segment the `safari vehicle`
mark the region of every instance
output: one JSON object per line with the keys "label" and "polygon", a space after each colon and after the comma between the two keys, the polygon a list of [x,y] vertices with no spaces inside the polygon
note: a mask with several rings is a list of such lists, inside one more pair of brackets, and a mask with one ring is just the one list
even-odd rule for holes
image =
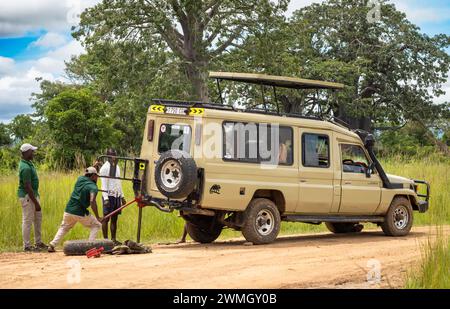
{"label": "safari vehicle", "polygon": [[[283,113],[264,109],[240,109],[221,104],[162,100],[154,100],[149,108],[139,162],[145,162],[145,168],[139,190],[143,203],[167,212],[178,210],[186,222],[187,232],[193,240],[202,243],[210,243],[217,239],[224,227],[241,231],[246,240],[255,244],[265,244],[276,240],[282,221],[316,224],[324,223],[332,233],[349,233],[362,231],[362,223],[376,223],[388,236],[403,236],[408,234],[413,223],[413,211],[424,212],[428,211],[429,185],[425,182],[386,174],[374,153],[374,137],[366,132],[350,129],[334,121]],[[268,75],[218,72],[211,72],[210,77],[218,80],[219,90],[222,79],[266,86],[300,89],[325,89],[338,90],[344,88],[342,84]],[[426,194],[419,194],[418,186],[426,185]]]}

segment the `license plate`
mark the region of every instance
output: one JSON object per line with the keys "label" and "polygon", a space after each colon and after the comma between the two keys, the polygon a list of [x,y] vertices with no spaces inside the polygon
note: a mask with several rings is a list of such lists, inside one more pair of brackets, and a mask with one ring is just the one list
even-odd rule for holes
{"label": "license plate", "polygon": [[165,113],[166,112],[168,114],[185,115],[186,115],[186,108],[174,107],[166,107]]}

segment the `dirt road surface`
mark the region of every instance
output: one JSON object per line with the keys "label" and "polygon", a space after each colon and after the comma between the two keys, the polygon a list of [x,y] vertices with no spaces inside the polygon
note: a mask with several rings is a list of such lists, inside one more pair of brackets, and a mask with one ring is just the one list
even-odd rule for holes
{"label": "dirt road surface", "polygon": [[[412,267],[416,267],[420,261],[423,247],[427,241],[434,238],[437,232],[436,227],[419,227],[414,229],[409,236],[401,238],[386,237],[379,231],[371,231],[349,235],[335,235],[328,233],[280,237],[274,244],[263,246],[246,245],[243,240],[233,240],[204,245],[193,243],[178,245],[153,245],[153,254],[115,256],[105,255],[100,258],[90,259],[83,257],[65,257],[61,251],[53,254],[43,253],[0,253],[0,288],[323,288],[402,288],[406,273]],[[450,235],[450,225],[443,228],[444,235]],[[377,269],[381,274],[381,281],[377,283]],[[370,284],[367,280],[368,274],[371,279]]]}

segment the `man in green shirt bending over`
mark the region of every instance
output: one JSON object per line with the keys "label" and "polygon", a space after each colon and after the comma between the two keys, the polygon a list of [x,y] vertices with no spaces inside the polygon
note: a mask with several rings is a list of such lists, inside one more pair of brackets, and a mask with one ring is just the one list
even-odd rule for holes
{"label": "man in green shirt bending over", "polygon": [[[89,240],[94,241],[99,230],[102,226],[101,224],[102,218],[99,217],[96,199],[98,188],[96,183],[98,178],[98,174],[95,167],[88,167],[85,172],[85,175],[78,178],[68,203],[67,203],[64,214],[62,223],[54,238],[50,243],[48,247],[48,252],[55,252],[55,248],[67,232],[71,230],[77,222],[81,223],[84,226],[90,228],[90,233]],[[90,205],[95,216],[91,215],[88,210]]]}
{"label": "man in green shirt bending over", "polygon": [[[39,179],[35,168],[32,162],[37,147],[27,143],[20,147],[22,158],[19,164],[19,184],[17,193],[22,206],[22,231],[24,251],[31,251],[47,249],[47,247],[41,240],[41,231],[42,215],[39,197]],[[34,229],[35,247],[31,246],[30,237],[32,225],[34,225]]]}

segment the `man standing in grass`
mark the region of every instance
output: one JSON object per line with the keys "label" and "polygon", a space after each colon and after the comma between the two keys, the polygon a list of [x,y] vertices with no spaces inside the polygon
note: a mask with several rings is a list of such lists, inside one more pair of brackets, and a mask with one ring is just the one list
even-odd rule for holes
{"label": "man standing in grass", "polygon": [[[42,215],[39,197],[39,179],[35,167],[32,162],[37,147],[27,143],[20,147],[22,158],[19,164],[19,177],[18,196],[22,206],[22,231],[24,251],[38,251],[48,248],[41,240],[41,231]],[[34,225],[34,231],[35,247],[31,246],[30,237],[32,225]]]}
{"label": "man standing in grass", "polygon": [[[68,203],[67,203],[61,225],[54,238],[50,243],[48,247],[48,252],[55,252],[55,248],[66,234],[72,229],[77,222],[90,229],[89,241],[94,241],[101,226],[102,218],[99,217],[96,199],[98,188],[96,183],[98,178],[98,174],[95,167],[88,167],[85,172],[85,175],[78,178]],[[88,210],[89,206],[91,206],[95,216],[91,215]]]}
{"label": "man standing in grass", "polygon": [[[110,156],[106,162],[102,166],[99,172],[100,176],[102,176],[101,180],[102,184],[103,216],[105,217],[126,203],[124,196],[120,179],[114,179],[120,177],[121,174],[119,165],[117,163],[117,154],[115,150],[111,148],[107,150],[106,155]],[[111,217],[110,232],[111,230],[111,238],[116,246],[122,244],[116,239],[117,229],[117,223],[120,212]],[[106,240],[108,237],[108,227],[109,219],[102,221],[102,228],[103,236]]]}

